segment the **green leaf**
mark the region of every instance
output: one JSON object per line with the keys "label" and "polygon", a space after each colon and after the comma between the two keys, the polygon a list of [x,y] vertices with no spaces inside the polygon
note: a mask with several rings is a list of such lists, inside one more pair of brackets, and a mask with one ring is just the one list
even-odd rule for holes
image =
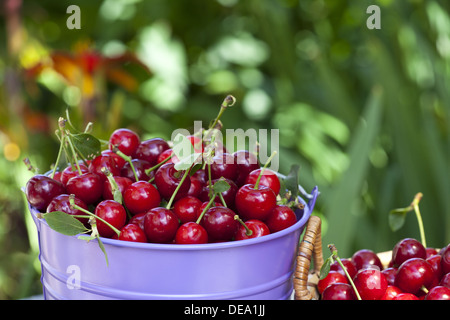
{"label": "green leaf", "polygon": [[97,138],[90,134],[84,133],[79,134],[70,134],[70,138],[76,150],[84,159],[89,160],[93,159],[101,153],[101,143]]}
{"label": "green leaf", "polygon": [[214,193],[219,194],[226,191],[230,188],[230,186],[225,180],[221,179],[220,179],[214,183],[213,188]]}
{"label": "green leaf", "polygon": [[78,219],[66,213],[59,211],[52,212],[43,214],[43,218],[44,217],[48,225],[54,230],[62,234],[72,236],[89,231]]}
{"label": "green leaf", "polygon": [[321,280],[325,278],[328,274],[330,270],[331,265],[333,262],[332,256],[329,256],[324,262],[320,270],[319,275],[319,279]]}
{"label": "green leaf", "polygon": [[293,199],[296,199],[298,195],[299,189],[298,191],[299,185],[298,187],[299,181],[298,182],[299,169],[299,165],[295,164],[291,166],[290,171],[286,177],[283,180],[286,190],[290,192],[292,196]]}
{"label": "green leaf", "polygon": [[392,231],[396,231],[400,229],[404,224],[405,222],[406,216],[409,210],[407,209],[401,208],[403,209],[395,209],[390,211],[388,217],[388,222],[390,227]]}

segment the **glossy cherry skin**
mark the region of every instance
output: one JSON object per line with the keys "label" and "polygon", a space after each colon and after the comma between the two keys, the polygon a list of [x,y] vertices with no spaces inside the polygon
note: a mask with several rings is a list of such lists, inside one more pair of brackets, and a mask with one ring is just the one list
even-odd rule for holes
{"label": "glossy cherry skin", "polygon": [[441,257],[442,255],[441,263],[442,273],[445,274],[450,273],[450,244],[441,250]]}
{"label": "glossy cherry skin", "polygon": [[432,288],[431,288],[425,297],[424,300],[450,300],[450,289],[446,287],[442,286],[436,286]]}
{"label": "glossy cherry skin", "polygon": [[[104,200],[97,205],[94,214],[107,222],[119,230],[123,228],[126,222],[127,217],[125,208],[119,203],[113,200]],[[116,234],[114,230],[109,226],[103,222],[96,218],[97,228],[100,236],[109,238]]]}
{"label": "glossy cherry skin", "polygon": [[[72,209],[70,203],[68,194],[62,194],[53,198],[49,204],[47,208],[46,212],[50,212],[59,211],[72,215],[85,215],[87,214],[77,209]],[[88,211],[88,206],[81,200],[75,197],[74,198],[74,203],[78,206]],[[88,225],[89,218],[80,218],[78,217],[76,218],[86,226]]]}
{"label": "glossy cherry skin", "polygon": [[[357,272],[357,270],[351,259],[346,258],[342,258],[341,261],[341,262],[344,266],[346,268],[347,272],[352,279],[353,279]],[[330,271],[336,271],[340,273],[344,276],[346,276],[344,271],[337,261],[335,261],[330,267]]]}
{"label": "glossy cherry skin", "polygon": [[358,271],[353,280],[354,284],[360,295],[362,300],[378,300],[384,295],[388,285],[387,281],[385,277],[380,270],[375,267],[368,267]]}
{"label": "glossy cherry skin", "polygon": [[343,283],[348,284],[348,282],[347,277],[343,275],[339,272],[330,270],[328,274],[325,278],[319,280],[317,285],[317,289],[321,295],[325,289],[329,286],[334,283]]}
{"label": "glossy cherry skin", "polygon": [[397,268],[391,267],[390,267],[383,269],[382,272],[385,276],[387,281],[388,281],[388,285],[392,285],[392,287],[395,283],[395,279],[397,272]]}
{"label": "glossy cherry skin", "polygon": [[401,265],[405,261],[411,258],[417,258],[426,259],[426,250],[424,246],[417,240],[412,238],[405,238],[396,243],[393,249],[392,253],[392,257],[393,265],[397,267]]}
{"label": "glossy cherry skin", "polygon": [[234,156],[228,153],[224,153],[222,154],[216,155],[212,158],[212,162],[210,166],[212,179],[218,179],[222,177],[229,179],[234,181],[237,177],[239,172],[238,173],[238,168],[234,160]]}
{"label": "glossy cherry skin", "polygon": [[[222,191],[222,196],[227,206],[233,210],[234,210],[235,206],[235,200],[238,189],[237,185],[231,180],[227,179],[224,180],[227,182],[230,187],[229,189],[223,192]],[[198,196],[198,198],[202,201],[209,201],[210,199],[209,190],[210,190],[208,181],[207,183],[206,181],[202,190]],[[215,201],[221,203],[221,200],[219,196],[216,196]],[[213,185],[219,180],[212,180],[211,184]]]}
{"label": "glossy cherry skin", "polygon": [[409,293],[400,293],[396,295],[392,300],[419,300],[419,298],[413,294]]}
{"label": "glossy cherry skin", "polygon": [[254,185],[246,184],[239,189],[236,195],[235,204],[238,212],[242,219],[246,220],[253,219],[258,219],[264,221],[275,207],[277,202],[276,196],[274,192],[269,188],[265,186],[259,185],[258,189],[254,189]]}
{"label": "glossy cherry skin", "polygon": [[266,225],[267,225],[272,233],[274,233],[285,229],[293,225],[297,222],[297,218],[293,210],[287,206],[283,205],[276,205],[275,207],[265,220]]}
{"label": "glossy cherry skin", "polygon": [[53,198],[61,194],[66,193],[65,188],[62,183],[44,175],[36,175],[31,178],[28,181],[25,188],[25,193],[28,201],[30,205],[34,207],[40,211],[45,211],[47,207]]}
{"label": "glossy cherry skin", "polygon": [[199,208],[201,207],[202,203],[197,197],[187,196],[182,198],[175,202],[173,208],[173,212],[178,218],[182,224],[189,222],[194,222],[198,219],[199,215]]}
{"label": "glossy cherry skin", "polygon": [[126,225],[120,230],[120,235],[117,240],[136,242],[146,243],[147,239],[145,233],[137,224],[132,224],[130,223]]}
{"label": "glossy cherry skin", "polygon": [[355,296],[353,288],[349,284],[345,283],[333,283],[324,290],[322,294],[322,300],[356,300],[356,296]]}
{"label": "glossy cherry skin", "polygon": [[140,143],[140,139],[138,135],[133,131],[125,128],[121,128],[114,131],[111,135],[109,141],[109,149],[113,151],[115,146],[123,153],[128,156],[132,156],[137,149]]}
{"label": "glossy cherry skin", "polygon": [[238,174],[235,180],[238,187],[244,186],[247,177],[250,172],[259,168],[260,168],[260,164],[256,155],[246,150],[239,150],[233,153],[234,160],[237,166],[238,170]]}
{"label": "glossy cherry skin", "polygon": [[401,293],[403,293],[403,291],[397,287],[396,287],[393,285],[388,285],[384,295],[379,299],[382,300],[394,300],[395,297]]}
{"label": "glossy cherry skin", "polygon": [[123,200],[125,205],[130,213],[134,215],[140,213],[145,212],[160,205],[161,199],[160,195],[158,191],[151,183],[144,181],[139,181],[133,183],[124,190],[123,196]]}
{"label": "glossy cherry skin", "polygon": [[[265,169],[260,179],[260,185],[263,185],[268,187],[272,189],[276,195],[278,195],[280,191],[280,181],[276,173],[269,169]],[[255,184],[262,170],[263,169],[259,168],[249,173],[246,180],[246,184]]]}
{"label": "glossy cherry skin", "polygon": [[110,156],[114,159],[114,161],[119,170],[125,165],[126,161],[126,160],[121,157],[117,154],[111,150],[107,149],[108,150],[104,150],[100,153],[103,155]]}
{"label": "glossy cherry skin", "polygon": [[177,157],[174,154],[172,157],[173,151],[172,149],[168,149],[164,151],[158,156],[157,164],[162,162],[171,156],[172,156],[171,159],[166,161],[165,163],[176,163],[179,161]]}
{"label": "glossy cherry skin", "polygon": [[[148,175],[145,171],[153,166],[148,162],[144,160],[138,159],[132,159],[131,162],[136,172],[137,177],[138,181],[148,181],[152,178],[154,177],[154,171],[151,171]],[[134,182],[136,181],[136,177],[135,176],[132,168],[129,162],[127,162],[122,168],[120,172],[120,176],[126,177],[130,179]]]}
{"label": "glossy cherry skin", "polygon": [[444,275],[441,279],[439,285],[442,286],[446,286],[444,287],[450,288],[450,273],[448,273]]}
{"label": "glossy cherry skin", "polygon": [[430,287],[436,286],[439,282],[443,275],[442,270],[441,262],[442,258],[442,256],[438,254],[434,254],[436,255],[431,256],[424,260],[430,265],[433,273],[433,279],[431,285],[430,283]]}
{"label": "glossy cherry skin", "polygon": [[134,224],[138,226],[143,230],[144,230],[144,224],[145,216],[147,212],[144,212],[137,214],[131,217],[128,223],[130,224]]}
{"label": "glossy cherry skin", "polygon": [[429,287],[433,280],[433,272],[431,267],[424,259],[418,258],[411,258],[402,263],[399,268],[395,280],[395,286],[399,287],[403,291],[407,293],[417,294],[422,287],[422,286]]}
{"label": "glossy cherry skin", "polygon": [[242,240],[256,238],[271,234],[269,229],[265,223],[259,220],[253,219],[245,221],[247,222],[244,223],[251,232],[250,236],[249,234],[248,236],[246,228],[242,225],[240,225],[238,230],[235,236],[235,240]]}
{"label": "glossy cherry skin", "polygon": [[170,210],[162,207],[155,207],[157,208],[150,209],[145,216],[144,223],[144,231],[146,235],[149,242],[156,243],[168,243],[174,240],[174,238],[179,227],[179,223],[178,219],[174,213]]}
{"label": "glossy cherry skin", "polygon": [[[167,163],[158,168],[155,174],[155,178],[154,183],[155,183],[162,198],[169,200],[177,187],[180,183],[184,175],[185,171],[177,171],[174,167],[174,163]],[[189,174],[183,182],[177,193],[175,197],[175,201],[180,199],[184,197],[188,194],[190,187],[190,179]]]}
{"label": "glossy cherry skin", "polygon": [[[129,186],[134,182],[128,178],[119,176],[114,176],[113,178],[115,181],[123,197],[124,192],[128,186]],[[104,185],[103,190],[103,194],[102,196],[104,200],[114,200],[114,196],[112,193],[112,188],[111,184],[107,178],[103,183]]]}
{"label": "glossy cherry skin", "polygon": [[[67,185],[67,183],[72,177],[80,175],[79,174],[77,166],[74,165],[73,167],[71,166],[66,167],[62,172],[61,175],[61,182],[65,185]],[[90,172],[88,167],[87,166],[83,164],[79,164],[79,167],[82,174]]]}
{"label": "glossy cherry skin", "polygon": [[381,262],[379,258],[372,250],[366,249],[362,249],[355,252],[352,257],[352,260],[354,264],[357,269],[358,270],[362,269],[366,267],[375,266],[379,268],[380,270],[383,268]]}
{"label": "glossy cherry skin", "polygon": [[160,138],[153,138],[141,142],[134,154],[133,158],[144,160],[148,162],[153,166],[158,163],[158,156],[166,150],[170,149],[169,145],[164,139]]}
{"label": "glossy cherry skin", "polygon": [[239,227],[239,222],[234,219],[235,213],[231,209],[224,207],[217,206],[219,207],[212,207],[206,211],[202,219],[200,224],[204,227],[208,234],[209,241],[228,241],[232,239],[235,235]]}
{"label": "glossy cherry skin", "polygon": [[78,198],[85,202],[87,205],[95,203],[101,199],[103,192],[103,181],[97,174],[88,172],[72,178],[67,182],[66,189],[69,194],[74,194]]}
{"label": "glossy cherry skin", "polygon": [[102,169],[105,168],[114,176],[119,176],[120,174],[120,170],[115,161],[113,157],[109,155],[100,155],[95,158],[90,162],[89,167],[88,167],[90,172],[95,173],[103,180],[107,180],[106,174],[102,172]]}
{"label": "glossy cherry skin", "polygon": [[202,190],[206,183],[206,172],[203,170],[197,170],[194,174],[190,176],[190,188],[188,192],[189,197],[190,196],[199,197],[199,196],[202,191]]}
{"label": "glossy cherry skin", "polygon": [[205,229],[200,225],[194,222],[186,222],[179,227],[176,233],[175,238],[175,244],[203,244],[208,243],[208,235]]}

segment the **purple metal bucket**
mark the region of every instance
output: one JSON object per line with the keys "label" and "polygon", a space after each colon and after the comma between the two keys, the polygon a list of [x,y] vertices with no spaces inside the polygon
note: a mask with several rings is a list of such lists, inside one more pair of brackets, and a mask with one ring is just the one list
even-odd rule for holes
{"label": "purple metal bucket", "polygon": [[199,299],[203,300],[226,299],[268,300],[289,299],[293,291],[293,274],[296,255],[300,236],[312,212],[319,192],[316,186],[310,195],[303,193],[308,199],[308,203],[301,199],[306,208],[296,211],[298,220],[296,224],[282,231],[262,237],[253,239],[221,243],[189,245],[138,243],[107,239],[102,239],[109,259],[109,267],[95,239],[88,243],[73,236],[66,236],[52,230],[43,219],[37,218],[38,211],[34,207],[29,208],[37,227],[42,271],[41,279],[45,300],[62,299],[124,299],[128,300],[149,299]]}

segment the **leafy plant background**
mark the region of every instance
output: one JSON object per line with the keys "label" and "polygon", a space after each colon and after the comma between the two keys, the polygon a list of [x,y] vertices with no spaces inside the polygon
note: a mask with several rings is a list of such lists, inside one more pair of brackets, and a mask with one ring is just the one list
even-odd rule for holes
{"label": "leafy plant background", "polygon": [[[168,139],[175,128],[192,128],[194,119],[207,123],[214,118],[225,95],[233,94],[239,102],[222,117],[225,128],[280,129],[280,173],[288,174],[291,164],[300,164],[300,183],[307,191],[318,185],[321,193],[314,213],[324,218],[323,244],[335,243],[342,258],[367,247],[377,252],[389,250],[402,237],[420,238],[417,223],[411,214],[401,231],[393,232],[388,227],[388,214],[391,209],[408,206],[418,191],[424,195],[420,205],[429,247],[441,247],[449,243],[450,223],[449,187],[450,25],[449,6],[446,0],[380,0],[376,1],[286,0],[151,0],[131,0],[75,1],[81,10],[81,30],[69,30],[66,26],[68,1],[32,1],[4,0],[1,7],[0,41],[0,299],[17,299],[40,294],[41,290],[36,231],[29,215],[21,188],[32,175],[21,161],[28,156],[34,165],[45,172],[55,160],[59,144],[54,134],[58,118],[68,109],[75,127],[84,128],[88,121],[94,122],[94,134],[103,139],[119,126],[133,128],[144,138],[159,136]],[[368,30],[366,8],[373,3],[381,7],[381,30]]]}

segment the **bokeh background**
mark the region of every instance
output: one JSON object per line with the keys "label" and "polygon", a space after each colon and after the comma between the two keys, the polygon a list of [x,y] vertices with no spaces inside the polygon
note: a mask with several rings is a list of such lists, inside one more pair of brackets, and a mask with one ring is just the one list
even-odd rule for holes
{"label": "bokeh background", "polygon": [[[420,204],[429,247],[442,247],[450,241],[449,183],[450,31],[449,1],[445,0],[189,0],[97,0],[60,1],[2,0],[1,5],[0,51],[0,299],[18,299],[39,294],[41,290],[36,231],[27,209],[21,189],[32,174],[22,162],[27,156],[42,173],[56,160],[58,142],[55,133],[58,118],[68,112],[75,126],[82,128],[90,121],[94,122],[94,134],[105,140],[114,129],[124,126],[135,130],[144,138],[159,136],[168,139],[175,128],[192,128],[194,119],[207,123],[213,119],[223,98],[230,93],[237,98],[237,105],[226,112],[222,118],[225,128],[280,129],[280,172],[286,174],[292,164],[300,164],[300,183],[308,192],[317,184],[321,193],[314,212],[324,220],[323,244],[335,243],[344,258],[359,249],[368,248],[378,252],[388,250],[402,237],[420,238],[414,213],[408,214],[404,228],[394,233],[388,226],[388,211],[409,205],[417,191],[425,194]],[[366,8],[374,3],[381,8],[381,30],[368,30]],[[81,29],[68,30],[66,8],[73,3],[81,8]]]}

